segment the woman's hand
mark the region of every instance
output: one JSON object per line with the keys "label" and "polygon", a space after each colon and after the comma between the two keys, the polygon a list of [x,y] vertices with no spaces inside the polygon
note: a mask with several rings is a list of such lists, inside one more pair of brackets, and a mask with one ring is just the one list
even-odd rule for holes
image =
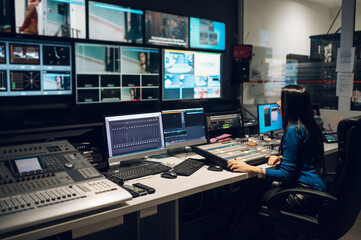
{"label": "woman's hand", "polygon": [[272,156],[268,155],[264,158],[268,158],[268,165],[273,166],[280,165],[282,161],[282,158],[279,156],[274,156],[274,155]]}
{"label": "woman's hand", "polygon": [[240,172],[250,172],[250,165],[249,165],[246,163],[240,158],[236,158],[236,159],[228,161],[228,168],[229,166],[230,170]]}

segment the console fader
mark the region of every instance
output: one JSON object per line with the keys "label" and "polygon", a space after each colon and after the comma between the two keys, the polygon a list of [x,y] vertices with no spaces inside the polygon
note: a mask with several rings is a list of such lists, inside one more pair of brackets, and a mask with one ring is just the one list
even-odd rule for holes
{"label": "console fader", "polygon": [[219,143],[215,143],[195,146],[192,146],[192,150],[196,153],[203,156],[208,159],[226,168],[228,160],[231,160],[240,157],[245,162],[249,164],[254,165],[260,164],[266,162],[265,156],[270,155],[278,154],[278,147],[280,143],[280,140],[277,140],[266,138],[262,140],[257,138],[252,137],[250,138],[246,138]]}
{"label": "console fader", "polygon": [[41,143],[4,147],[0,147],[0,239],[3,234],[8,234],[13,231],[50,221],[55,220],[85,212],[102,208],[122,203],[132,198],[130,194],[125,190],[107,179],[101,174],[67,141],[55,141],[53,142]]}

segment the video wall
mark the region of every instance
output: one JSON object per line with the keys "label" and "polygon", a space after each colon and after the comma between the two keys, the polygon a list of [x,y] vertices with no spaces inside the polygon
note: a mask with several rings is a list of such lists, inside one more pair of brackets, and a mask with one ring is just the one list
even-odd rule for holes
{"label": "video wall", "polygon": [[142,101],[150,101],[159,100],[159,49],[138,47],[79,43],[75,45],[76,55],[76,98],[78,104],[109,102]]}
{"label": "video wall", "polygon": [[[0,35],[5,36],[0,42],[0,97],[23,96],[74,95],[75,104],[87,104],[141,101],[182,100],[221,98],[222,60],[221,51],[225,51],[225,24],[215,21],[148,10],[130,8],[126,6],[89,0],[45,0],[39,1],[11,0],[0,0]],[[200,48],[203,52],[195,51]]]}
{"label": "video wall", "polygon": [[5,41],[0,38],[0,96],[34,96],[57,95],[72,95],[72,82],[71,45],[62,43],[56,44],[25,42]]}

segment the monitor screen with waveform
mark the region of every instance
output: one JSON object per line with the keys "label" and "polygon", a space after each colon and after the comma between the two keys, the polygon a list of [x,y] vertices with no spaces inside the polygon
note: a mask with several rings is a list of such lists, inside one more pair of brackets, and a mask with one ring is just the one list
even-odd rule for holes
{"label": "monitor screen with waveform", "polygon": [[163,134],[163,130],[162,117],[160,112],[154,112],[156,113],[151,113],[127,115],[105,117],[105,125],[109,162],[109,166],[119,165],[128,162],[132,162],[140,160],[145,157],[152,155],[166,152]]}

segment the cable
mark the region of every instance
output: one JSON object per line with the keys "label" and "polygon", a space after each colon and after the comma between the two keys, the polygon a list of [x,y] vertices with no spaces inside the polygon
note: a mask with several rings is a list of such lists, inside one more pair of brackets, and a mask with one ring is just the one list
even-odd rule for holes
{"label": "cable", "polygon": [[342,9],[342,5],[339,10],[332,23],[328,31],[327,32],[328,35],[330,31],[334,24]]}

